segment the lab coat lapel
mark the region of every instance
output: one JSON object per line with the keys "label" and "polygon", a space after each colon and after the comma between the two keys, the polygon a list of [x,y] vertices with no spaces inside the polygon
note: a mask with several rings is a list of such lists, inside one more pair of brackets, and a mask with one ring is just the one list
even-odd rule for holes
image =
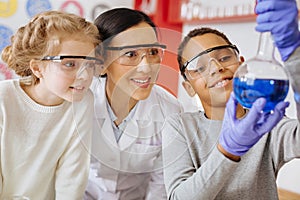
{"label": "lab coat lapel", "polygon": [[117,145],[115,137],[114,137],[111,119],[110,119],[106,104],[106,100],[105,93],[106,95],[105,88],[105,79],[103,80],[98,78],[93,80],[93,84],[92,85],[93,89],[91,90],[95,91],[94,96],[95,100],[95,104],[94,125],[94,139],[99,140],[101,140],[97,142],[100,146],[100,143],[104,142],[109,145],[114,145],[115,148]]}
{"label": "lab coat lapel", "polygon": [[101,133],[99,133],[103,136],[102,137],[108,145],[118,146],[117,145],[117,144],[114,134],[112,126],[111,120],[108,115],[106,118],[101,119],[99,119],[104,121],[101,129]]}
{"label": "lab coat lapel", "polygon": [[132,144],[135,142],[138,137],[139,133],[139,128],[137,122],[135,118],[133,118],[128,122],[126,127],[119,141],[119,147],[121,151],[125,150],[127,148]]}
{"label": "lab coat lapel", "polygon": [[108,116],[105,118],[97,118],[97,123],[102,126],[96,130],[94,130],[92,144],[92,149],[93,154],[92,156],[98,161],[106,166],[111,167],[109,168],[119,169],[120,167],[120,154],[118,145],[114,136],[111,124],[111,120]]}
{"label": "lab coat lapel", "polygon": [[[94,125],[93,136],[92,145],[93,151],[91,152],[94,152],[96,157],[101,160],[106,160],[107,155],[112,155],[117,156],[118,152],[118,145],[114,136],[113,130],[111,122],[107,112],[107,116],[105,116],[94,118]],[[103,111],[105,115],[106,110],[103,110]]]}

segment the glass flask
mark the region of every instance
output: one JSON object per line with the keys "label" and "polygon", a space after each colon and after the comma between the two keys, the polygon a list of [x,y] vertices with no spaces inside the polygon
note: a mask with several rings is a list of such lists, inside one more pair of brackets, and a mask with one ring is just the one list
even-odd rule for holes
{"label": "glass flask", "polygon": [[260,34],[258,49],[256,56],[241,64],[241,65],[235,73],[233,81],[233,87],[234,93],[238,101],[242,106],[246,108],[250,108],[256,99],[263,97],[267,100],[266,104],[263,110],[265,112],[272,112],[277,103],[284,100],[288,94],[289,86],[289,82],[288,75],[286,71],[282,65],[275,59],[275,48],[270,32],[265,32]]}

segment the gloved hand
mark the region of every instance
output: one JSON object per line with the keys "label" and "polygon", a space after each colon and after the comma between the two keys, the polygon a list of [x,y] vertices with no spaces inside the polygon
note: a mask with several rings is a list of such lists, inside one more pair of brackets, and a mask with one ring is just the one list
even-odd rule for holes
{"label": "gloved hand", "polygon": [[300,34],[298,28],[298,11],[297,4],[295,0],[258,0],[256,6],[255,11],[258,15],[256,20],[257,22],[256,30],[260,32],[265,32],[270,31],[273,37],[275,43],[280,53],[282,60],[286,61],[289,57],[300,44]]}
{"label": "gloved hand", "polygon": [[275,125],[282,119],[285,114],[285,109],[289,106],[289,102],[279,102],[274,109],[274,113],[263,113],[261,112],[265,106],[266,100],[262,98],[257,99],[253,104],[248,114],[244,118],[240,119],[236,119],[236,108],[238,103],[233,93],[231,95],[227,103],[225,111],[223,123],[219,140],[219,144],[228,152],[233,155],[237,156],[241,156],[247,152],[251,147],[257,143],[262,136],[272,130]]}

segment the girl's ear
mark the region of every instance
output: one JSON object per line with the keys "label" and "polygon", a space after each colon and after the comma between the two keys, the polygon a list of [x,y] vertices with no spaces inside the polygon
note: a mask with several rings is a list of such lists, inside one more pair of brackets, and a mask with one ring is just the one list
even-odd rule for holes
{"label": "girl's ear", "polygon": [[41,63],[41,61],[33,59],[30,62],[30,68],[33,74],[38,78],[42,78],[43,76],[42,70],[44,67]]}
{"label": "girl's ear", "polygon": [[183,81],[182,84],[189,96],[191,97],[195,96],[196,93],[189,81]]}

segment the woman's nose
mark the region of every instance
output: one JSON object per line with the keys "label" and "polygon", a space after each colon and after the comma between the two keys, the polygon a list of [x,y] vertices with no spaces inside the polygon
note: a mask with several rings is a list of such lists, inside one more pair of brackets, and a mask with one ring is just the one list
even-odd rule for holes
{"label": "woman's nose", "polygon": [[138,65],[137,68],[137,72],[140,72],[147,73],[151,71],[150,63],[148,61],[146,53],[145,55],[144,53],[141,57],[141,61]]}

